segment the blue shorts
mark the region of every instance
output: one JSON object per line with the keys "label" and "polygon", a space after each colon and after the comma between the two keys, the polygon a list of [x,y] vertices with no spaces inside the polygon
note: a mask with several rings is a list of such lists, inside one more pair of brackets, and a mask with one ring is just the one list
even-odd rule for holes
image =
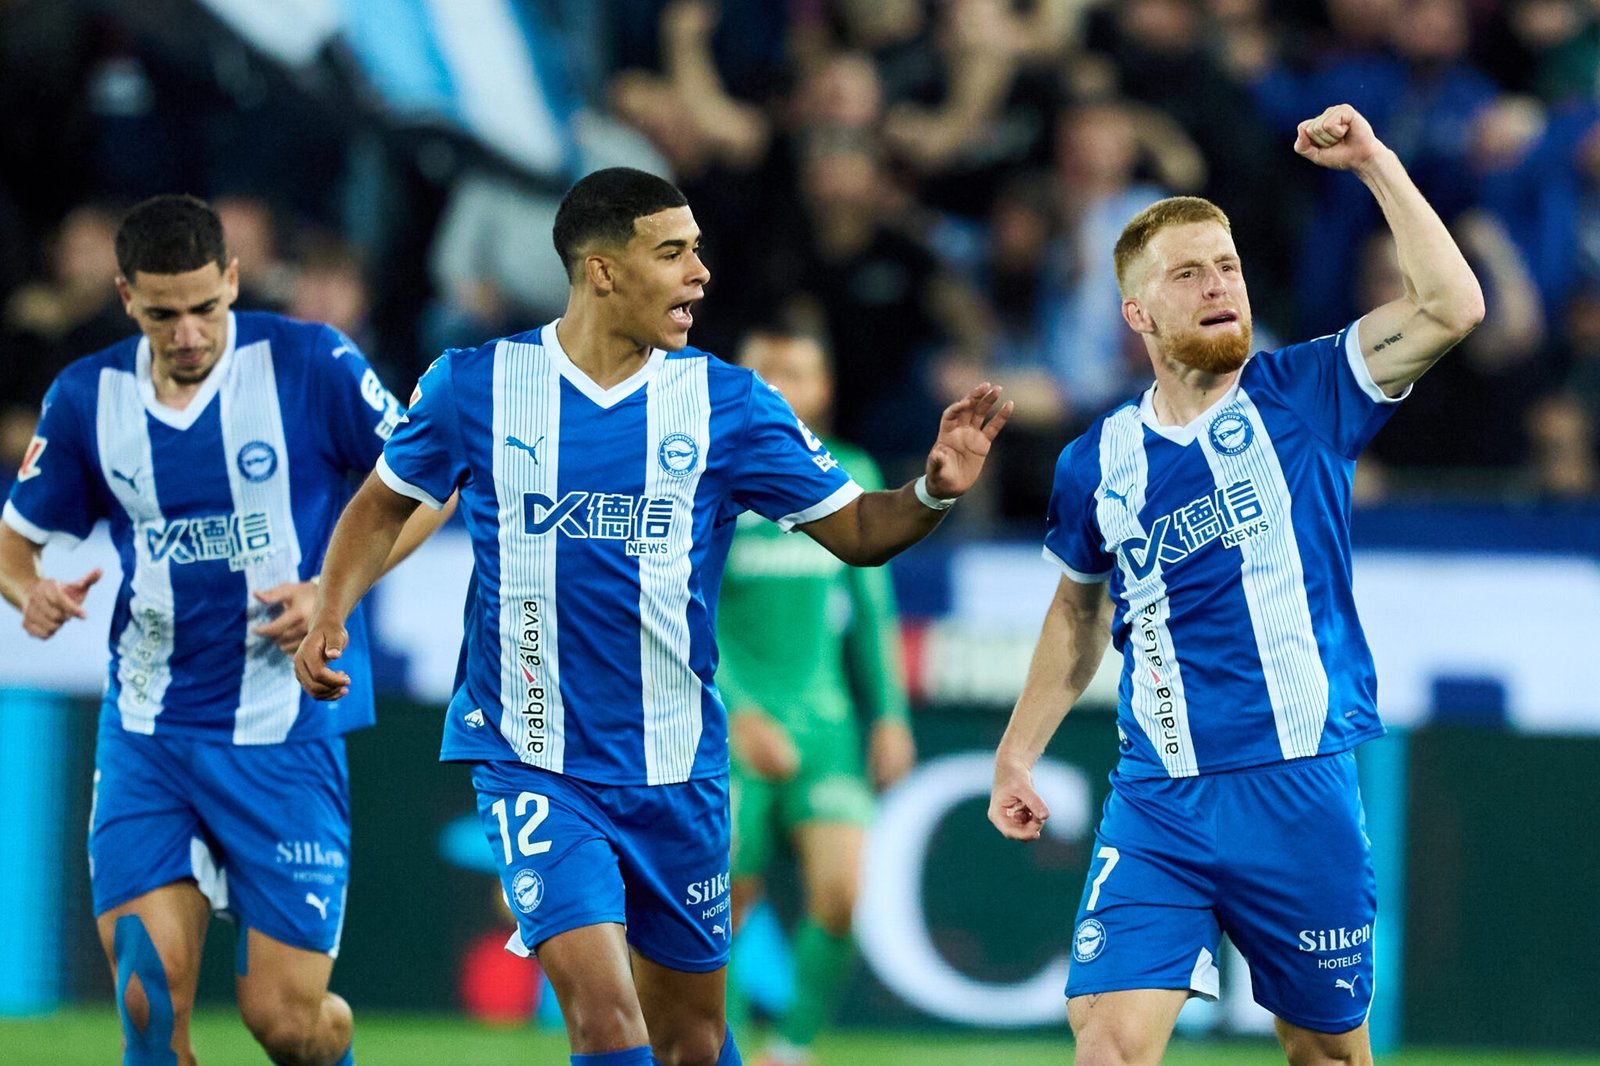
{"label": "blue shorts", "polygon": [[708,972],[726,965],[730,938],[729,863],[730,827],[726,776],[667,785],[619,786],[595,784],[513,762],[474,762],[472,772],[480,818],[519,931],[508,948],[526,955],[552,936],[584,926],[613,922],[625,925],[630,945],[649,960],[680,971]]}
{"label": "blue shorts", "polygon": [[193,878],[219,912],[286,945],[336,956],[342,928],[348,876],[350,829],[347,768],[343,736],[272,745],[241,745],[132,733],[108,722],[99,729],[89,852],[94,909],[97,916],[168,883]]}
{"label": "blue shorts", "polygon": [[1249,964],[1255,1000],[1279,1018],[1306,1029],[1337,1034],[1356,1028],[1365,1020],[1371,1003],[1376,887],[1358,788],[1354,753],[1345,753],[1186,779],[1136,779],[1114,774],[1075,925],[1067,997],[1129,989],[1183,989],[1213,999],[1217,992],[1216,952],[1220,933],[1225,931]]}

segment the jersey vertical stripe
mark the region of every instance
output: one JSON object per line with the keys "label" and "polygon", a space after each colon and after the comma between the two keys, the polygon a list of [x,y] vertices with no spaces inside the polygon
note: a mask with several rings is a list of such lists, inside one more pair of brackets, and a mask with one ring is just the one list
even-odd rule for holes
{"label": "jersey vertical stripe", "polygon": [[[156,490],[152,447],[142,398],[135,374],[107,367],[100,372],[96,408],[96,437],[102,472],[107,485],[129,516],[135,567],[131,580],[127,623],[117,639],[116,681],[118,688],[117,705],[123,728],[136,733],[153,734],[170,681],[176,612],[170,570],[170,555],[155,560],[150,535],[164,529],[165,523]],[[134,465],[133,483],[113,475],[113,464]]]}
{"label": "jersey vertical stripe", "polygon": [[[498,508],[500,632],[509,636],[500,646],[501,735],[524,762],[555,772],[564,772],[564,708],[559,667],[559,615],[555,593],[558,537],[525,535],[524,496],[532,492],[552,501],[559,497],[561,395],[559,374],[538,344],[501,341],[495,346],[493,360],[493,436],[490,443]],[[508,437],[527,443],[531,452],[508,446]]]}
{"label": "jersey vertical stripe", "polygon": [[1258,445],[1231,456],[1218,451],[1207,433],[1197,437],[1219,491],[1249,479],[1257,488],[1267,520],[1277,527],[1275,535],[1254,537],[1241,542],[1241,581],[1283,758],[1306,757],[1318,753],[1329,704],[1329,685],[1312,624],[1300,547],[1292,519],[1290,490],[1269,429],[1247,391],[1240,388],[1234,404],[1249,422]]}
{"label": "jersey vertical stripe", "polygon": [[[279,652],[273,642],[254,633],[255,626],[271,619],[273,612],[254,599],[253,593],[298,580],[301,551],[291,508],[289,458],[270,344],[263,340],[235,350],[233,366],[219,393],[223,450],[235,515],[266,515],[274,551],[245,565],[248,624],[244,636],[244,660],[233,737],[235,744],[280,743],[286,739],[298,716],[302,695],[290,657]],[[282,475],[258,479],[247,478],[241,455],[250,446],[266,445],[284,464]]]}
{"label": "jersey vertical stripe", "polygon": [[[1133,714],[1171,777],[1194,776],[1198,771],[1182,674],[1169,623],[1170,607],[1161,567],[1153,564],[1140,577],[1128,552],[1117,555],[1125,586],[1126,622],[1132,630],[1125,650]],[[1143,428],[1137,407],[1126,407],[1108,419],[1100,441],[1101,493],[1096,512],[1109,544],[1144,539],[1147,552],[1160,553],[1162,540],[1144,529],[1138,515],[1145,507],[1149,485],[1149,468]]]}
{"label": "jersey vertical stripe", "polygon": [[[645,479],[646,498],[671,498],[673,515],[667,556],[640,556],[640,644],[646,774],[648,784],[686,780],[693,768],[702,730],[702,683],[690,667],[689,584],[694,571],[691,555],[695,497],[705,465],[701,458],[710,455],[710,409],[706,358],[667,360],[648,386]],[[667,452],[682,436],[690,438],[697,453],[686,472],[677,473]]]}

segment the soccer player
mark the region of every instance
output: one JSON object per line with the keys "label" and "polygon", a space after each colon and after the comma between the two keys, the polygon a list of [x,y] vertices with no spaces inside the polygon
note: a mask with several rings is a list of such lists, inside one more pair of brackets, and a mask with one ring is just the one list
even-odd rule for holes
{"label": "soccer player", "polygon": [[195,1061],[188,1032],[201,950],[212,908],[227,909],[238,921],[237,994],[244,1021],[274,1062],[310,1066],[353,1062],[351,1009],[327,987],[342,928],[349,859],[349,807],[343,734],[373,721],[365,627],[354,619],[348,658],[356,692],[334,704],[316,705],[296,685],[291,655],[305,632],[324,549],[354,472],[369,472],[402,412],[359,352],[335,330],[267,314],[231,313],[240,278],[215,211],[195,197],[163,195],[130,210],[116,234],[117,289],[140,334],[70,365],[56,378],[0,522],[0,593],[21,612],[25,631],[43,640],[77,617],[99,569],[69,583],[41,576],[40,559],[46,541],[75,543],[105,518],[124,570],[109,634],[110,665],[98,736],[89,850],[97,927],[114,976],[128,1066]]}
{"label": "soccer player", "polygon": [[1299,125],[1294,150],[1320,166],[1351,172],[1370,188],[1395,236],[1406,292],[1331,336],[1250,357],[1251,313],[1240,261],[1223,212],[1204,199],[1164,199],[1133,217],[1114,250],[1125,321],[1142,337],[1156,374],[1154,387],[1101,418],[1060,455],[1048,518],[1044,552],[1064,573],[1045,620],[1022,693],[998,749],[989,818],[1010,839],[1036,840],[1049,811],[1032,786],[1030,769],[1099,664],[1109,636],[1124,656],[1118,713],[1121,750],[1075,925],[1066,997],[1080,1065],[1158,1063],[1187,995],[1215,996],[1217,939],[1225,931],[1250,963],[1255,999],[1277,1016],[1277,1033],[1291,1064],[1371,1063],[1366,1019],[1372,996],[1375,884],[1357,786],[1353,747],[1384,732],[1376,714],[1374,667],[1356,615],[1351,587],[1349,512],[1355,458],[1420,376],[1479,323],[1485,310],[1479,285],[1441,221],[1363,116],[1341,104]]}
{"label": "soccer player", "polygon": [[[716,680],[729,714],[733,832],[732,885],[735,928],[763,891],[761,877],[777,846],[794,846],[805,890],[805,913],[795,937],[795,999],[776,1023],[776,1038],[763,1053],[761,1066],[799,1066],[810,1061],[809,1047],[834,1010],[853,955],[851,924],[858,890],[864,832],[874,810],[873,789],[863,771],[856,701],[873,723],[866,757],[873,784],[884,788],[908,772],[915,757],[899,660],[897,616],[886,571],[847,567],[815,542],[787,537],[755,512],[740,515],[724,574],[716,621],[720,658]],[[833,386],[827,354],[816,340],[796,335],[758,331],[744,340],[738,362],[761,375],[807,425],[820,425],[827,415]],[[882,478],[866,453],[824,437],[824,445],[867,491],[882,488]]]}
{"label": "soccer player", "polygon": [[344,653],[344,617],[369,586],[405,515],[417,500],[434,505],[457,488],[474,549],[477,598],[467,642],[468,673],[447,711],[442,759],[469,761],[487,838],[519,923],[512,948],[537,953],[562,1005],[575,1062],[591,1066],[660,1062],[673,1066],[740,1062],[724,1021],[724,976],[730,923],[726,713],[714,684],[716,589],[738,513],[747,509],[808,534],[849,564],[879,564],[933,530],[950,503],[971,487],[1010,409],[986,383],[945,411],[922,478],[893,492],[864,493],[775,393],[751,373],[684,346],[708,275],[693,214],[675,186],[641,171],[617,167],[592,173],[572,187],[558,208],[553,238],[572,282],[565,317],[532,331],[441,356],[424,376],[416,403],[336,528],[312,623],[295,665],[304,685],[319,698],[341,697],[350,680],[328,663]]}

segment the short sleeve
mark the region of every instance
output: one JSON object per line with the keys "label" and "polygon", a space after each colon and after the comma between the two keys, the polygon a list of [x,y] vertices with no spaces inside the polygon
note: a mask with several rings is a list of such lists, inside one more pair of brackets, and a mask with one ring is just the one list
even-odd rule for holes
{"label": "short sleeve", "polygon": [[778,393],[757,375],[753,375],[745,432],[738,446],[732,496],[740,505],[776,522],[786,532],[839,511],[863,492],[823,443],[801,422]]}
{"label": "short sleeve", "polygon": [[346,469],[365,473],[371,469],[401,418],[401,405],[385,386],[355,343],[334,328],[323,326],[318,329],[312,357],[316,387],[313,393],[321,399],[336,463]]}
{"label": "short sleeve", "polygon": [[1254,381],[1246,379],[1246,387],[1253,391],[1265,387],[1308,425],[1315,435],[1341,456],[1354,459],[1392,415],[1400,401],[1410,394],[1410,386],[1398,397],[1388,397],[1374,381],[1360,348],[1358,321],[1337,333],[1256,356],[1247,369]]}
{"label": "short sleeve", "polygon": [[74,544],[86,537],[106,511],[106,498],[92,440],[93,424],[85,419],[67,382],[59,377],[46,394],[37,430],[27,448],[3,513],[4,523],[35,544],[59,541]]}
{"label": "short sleeve", "polygon": [[1099,482],[1097,455],[1090,444],[1098,438],[1097,434],[1079,438],[1063,450],[1057,462],[1047,516],[1043,555],[1056,564],[1069,579],[1084,584],[1104,582],[1109,579],[1116,566],[1115,558],[1104,550],[1104,539],[1096,519],[1097,502],[1095,489]]}
{"label": "short sleeve", "polygon": [[401,417],[376,464],[376,473],[390,489],[439,510],[465,477],[467,470],[460,436],[450,356],[446,354],[435,361],[419,381],[409,409]]}

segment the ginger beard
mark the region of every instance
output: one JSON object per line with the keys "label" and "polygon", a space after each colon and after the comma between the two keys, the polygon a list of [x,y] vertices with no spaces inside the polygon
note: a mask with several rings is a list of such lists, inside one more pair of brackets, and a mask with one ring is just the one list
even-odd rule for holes
{"label": "ginger beard", "polygon": [[1251,354],[1252,324],[1247,318],[1240,318],[1237,330],[1211,330],[1205,327],[1194,328],[1172,335],[1164,346],[1167,354],[1178,361],[1196,370],[1213,375],[1224,375],[1236,371],[1243,366]]}

